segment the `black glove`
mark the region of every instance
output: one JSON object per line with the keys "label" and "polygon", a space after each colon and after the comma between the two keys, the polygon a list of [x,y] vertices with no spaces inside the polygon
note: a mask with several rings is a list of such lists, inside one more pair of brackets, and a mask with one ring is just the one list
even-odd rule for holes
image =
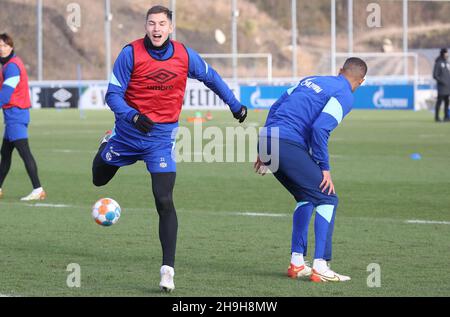
{"label": "black glove", "polygon": [[234,118],[238,120],[240,122],[238,123],[243,123],[246,119],[248,114],[248,110],[246,106],[242,106],[240,110],[238,112],[234,113],[233,114]]}
{"label": "black glove", "polygon": [[145,115],[140,114],[136,114],[133,118],[133,122],[136,128],[137,129],[143,133],[146,134],[148,134],[151,130],[154,125],[154,122],[151,120]]}

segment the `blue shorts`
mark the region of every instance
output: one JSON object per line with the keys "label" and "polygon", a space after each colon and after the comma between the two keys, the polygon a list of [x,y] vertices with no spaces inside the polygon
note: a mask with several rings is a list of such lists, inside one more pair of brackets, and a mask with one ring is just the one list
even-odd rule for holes
{"label": "blue shorts", "polygon": [[148,140],[139,139],[133,140],[129,138],[126,139],[116,134],[114,134],[101,154],[102,158],[107,164],[120,167],[132,165],[138,161],[143,161],[146,163],[147,169],[150,173],[172,173],[176,172],[176,164],[174,156],[175,140],[171,138],[149,137]]}
{"label": "blue shorts", "polygon": [[[318,164],[312,158],[308,151],[299,144],[285,139],[279,139],[279,150],[278,169],[273,171],[274,175],[281,184],[293,195],[297,202],[310,202],[316,207],[322,205],[332,205],[337,206],[338,202],[338,197],[334,194],[322,193],[320,186],[323,180],[323,174]],[[271,154],[271,142],[270,138],[260,137],[260,144],[267,154]]]}
{"label": "blue shorts", "polygon": [[10,142],[13,142],[24,139],[28,139],[28,124],[16,123],[12,123],[14,124],[6,124],[3,138]]}

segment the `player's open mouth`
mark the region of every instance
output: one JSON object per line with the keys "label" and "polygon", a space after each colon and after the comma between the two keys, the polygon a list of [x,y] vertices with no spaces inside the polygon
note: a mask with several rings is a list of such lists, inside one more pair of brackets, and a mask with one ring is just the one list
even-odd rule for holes
{"label": "player's open mouth", "polygon": [[155,41],[158,41],[162,39],[162,35],[161,35],[157,34],[159,35],[154,35],[152,36]]}

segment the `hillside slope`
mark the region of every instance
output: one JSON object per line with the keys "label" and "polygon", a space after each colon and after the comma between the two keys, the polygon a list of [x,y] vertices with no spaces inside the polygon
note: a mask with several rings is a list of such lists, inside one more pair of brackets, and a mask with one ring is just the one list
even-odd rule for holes
{"label": "hillside slope", "polygon": [[[72,0],[46,0],[44,4],[44,79],[77,79],[77,64],[81,65],[83,79],[106,79],[104,31],[104,0],[78,0],[81,10],[81,28],[74,34],[67,25],[67,6]],[[269,53],[273,55],[274,77],[286,77],[291,75],[292,54],[290,22],[290,0],[239,0],[238,48],[240,53]],[[200,1],[177,0],[177,39],[201,53],[231,53],[231,1],[204,0]],[[330,72],[330,37],[329,0],[306,1],[298,0],[299,34],[299,75]],[[17,52],[23,57],[32,79],[36,79],[37,69],[36,38],[36,0],[3,0],[0,12],[0,32],[10,32],[15,39]],[[435,48],[450,44],[450,26],[444,18],[450,16],[450,3],[428,3],[412,2],[410,6],[411,31],[409,41],[411,48]],[[383,18],[381,28],[370,29],[365,25],[367,16],[366,5],[372,1],[360,0],[355,2],[355,51],[380,51],[384,40],[388,37],[394,44],[393,50],[401,50],[402,38],[400,2],[382,2]],[[156,1],[134,0],[127,1],[111,0],[113,16],[112,25],[112,55],[113,61],[125,44],[144,35],[144,16],[149,7],[158,3],[169,5],[169,1]],[[346,22],[346,1],[337,0],[338,26],[338,51],[347,51]],[[267,71],[264,60],[239,61],[239,76],[264,76]],[[210,59],[210,63],[225,77],[231,77],[231,61]],[[226,35],[226,42],[221,45],[213,38],[217,28]]]}

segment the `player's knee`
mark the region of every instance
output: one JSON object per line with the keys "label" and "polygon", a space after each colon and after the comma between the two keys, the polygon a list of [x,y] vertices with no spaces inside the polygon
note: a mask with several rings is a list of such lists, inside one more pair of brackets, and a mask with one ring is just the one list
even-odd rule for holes
{"label": "player's knee", "polygon": [[10,156],[10,152],[6,149],[2,148],[0,152],[0,154],[2,158],[6,158]]}
{"label": "player's knee", "polygon": [[100,162],[101,158],[99,159],[96,158],[93,163],[92,170],[92,178],[93,184],[97,187],[101,187],[107,185],[115,175],[117,171],[120,168],[113,166],[111,166],[107,165],[101,161]]}
{"label": "player's knee", "polygon": [[335,205],[333,206],[337,207],[339,203],[339,199],[337,195],[332,195],[334,196],[329,196],[330,205]]}
{"label": "player's knee", "polygon": [[101,187],[106,185],[106,182],[100,182],[99,180],[95,179],[93,179],[93,185],[97,187]]}
{"label": "player's knee", "polygon": [[108,184],[109,180],[103,177],[98,177],[100,176],[96,175],[95,171],[93,171],[93,176],[92,181],[95,187],[100,187],[104,186]]}
{"label": "player's knee", "polygon": [[336,207],[337,207],[339,203],[339,199],[337,195],[326,195],[321,199],[320,200],[319,205],[332,205]]}
{"label": "player's knee", "polygon": [[159,212],[169,213],[173,211],[174,209],[174,205],[172,195],[168,194],[163,194],[165,195],[159,195],[155,196],[155,200],[157,208]]}

